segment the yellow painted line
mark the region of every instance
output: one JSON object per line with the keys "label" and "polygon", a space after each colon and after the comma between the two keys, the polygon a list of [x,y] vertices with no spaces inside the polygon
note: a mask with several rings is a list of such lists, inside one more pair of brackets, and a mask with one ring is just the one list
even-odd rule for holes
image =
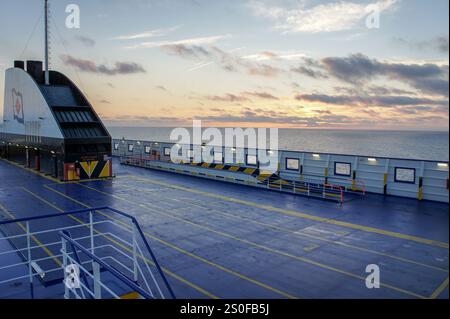
{"label": "yellow painted line", "polygon": [[438,298],[441,293],[448,287],[449,283],[449,277],[447,277],[444,281],[433,293],[430,297],[430,299],[434,299]]}
{"label": "yellow painted line", "polygon": [[[298,297],[292,295],[280,290],[258,281],[252,278],[234,271],[230,269],[193,254],[190,252],[172,244],[150,234],[144,231],[144,235],[159,242],[180,252],[205,263],[216,268],[250,282],[259,286],[267,289],[277,293],[287,298],[292,299],[298,299]],[[90,206],[56,190],[47,186],[43,186],[48,189],[86,208],[91,208]],[[117,222],[121,223],[125,225],[122,221],[115,219],[107,215],[102,213],[106,217]],[[123,199],[119,196],[105,193],[119,199]],[[85,185],[79,185],[90,189],[90,187]]]}
{"label": "yellow painted line", "polygon": [[[280,255],[304,262],[325,269],[339,273],[357,279],[359,279],[365,282],[366,278],[362,276],[331,266],[300,256],[293,255],[289,253],[265,246],[221,231],[218,231],[207,226],[202,225],[180,217],[168,214],[152,208],[147,204],[143,205],[155,213],[169,217],[211,232],[255,247]],[[422,299],[427,298],[423,296],[410,291],[387,284],[381,283],[380,285],[389,289]],[[109,196],[112,194],[98,190],[92,187],[79,184],[83,187]],[[119,196],[113,195],[118,199],[135,204],[135,202]]]}
{"label": "yellow painted line", "polygon": [[449,249],[449,244],[447,243],[433,240],[386,230],[337,220],[317,216],[286,209],[279,208],[268,205],[260,204],[244,200],[213,193],[192,189],[185,187],[165,182],[153,180],[153,179],[131,176],[131,178],[167,187],[201,195],[226,201],[275,212],[306,219],[334,225],[348,228],[387,236],[397,238],[408,240],[445,249]]}
{"label": "yellow painted line", "polygon": [[[30,238],[50,257],[51,257],[54,262],[60,267],[62,266],[62,262],[46,247],[45,246],[35,235],[31,235]],[[16,218],[6,207],[1,204],[0,205],[0,210],[1,210],[5,213],[12,219],[16,219]],[[18,224],[22,230],[26,233],[27,231],[26,227],[20,222],[16,224]]]}
{"label": "yellow painted line", "polygon": [[[215,209],[208,208],[191,202],[186,203],[186,201],[184,198],[183,203],[185,205],[187,204],[204,209],[208,209],[221,215],[229,219],[234,219],[243,220],[266,227],[268,227],[280,231],[284,233],[289,233],[296,236],[301,237],[305,237],[322,241],[330,243],[336,245],[345,247],[378,255],[395,259],[400,261],[417,265],[436,270],[448,273],[450,270],[426,264],[405,258],[400,257],[386,253],[357,246],[338,241],[332,240],[309,234],[297,231],[293,231],[287,228],[282,227],[263,222],[248,218],[226,213],[222,211]],[[340,231],[335,233],[338,235],[345,236],[349,234],[349,232],[342,232]],[[144,190],[139,188],[134,190],[142,191],[150,193],[150,190]],[[174,201],[179,201],[174,199],[170,199]],[[120,187],[124,187],[122,184]]]}
{"label": "yellow painted line", "polygon": [[[198,286],[183,278],[164,267],[161,267],[164,272],[170,276],[174,278],[207,296],[213,299],[219,299],[218,297],[204,289]],[[42,198],[42,197],[36,194],[25,188],[24,188],[27,192],[46,204],[51,207],[60,212],[64,212],[64,210]],[[114,239],[94,229],[96,233],[101,235],[123,249],[129,252],[133,251]],[[45,185],[44,187],[59,194],[60,195],[86,208],[93,208],[89,206],[72,198],[49,187]],[[120,220],[114,219],[103,213],[98,211],[102,215],[112,220],[119,222],[129,228],[130,226]],[[69,215],[70,217],[86,227],[90,227],[81,220],[73,216]],[[146,262],[154,266],[155,266],[154,262],[145,257],[140,257]]]}
{"label": "yellow painted line", "polygon": [[318,248],[320,248],[320,245],[317,245],[315,244],[304,248],[304,251],[309,252],[310,252],[317,249]]}
{"label": "yellow painted line", "polygon": [[236,172],[239,170],[239,166],[231,166],[229,169],[229,171]]}
{"label": "yellow painted line", "polygon": [[133,292],[120,296],[120,299],[131,300],[141,299],[142,298],[139,293],[135,292]]}

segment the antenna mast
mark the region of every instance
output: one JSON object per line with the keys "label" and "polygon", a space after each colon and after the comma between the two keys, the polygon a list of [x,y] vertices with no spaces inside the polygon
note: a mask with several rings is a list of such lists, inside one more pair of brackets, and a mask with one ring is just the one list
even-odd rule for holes
{"label": "antenna mast", "polygon": [[45,0],[45,85],[49,85],[50,84],[49,77],[49,46],[48,27],[48,8],[49,10],[48,4],[48,0]]}

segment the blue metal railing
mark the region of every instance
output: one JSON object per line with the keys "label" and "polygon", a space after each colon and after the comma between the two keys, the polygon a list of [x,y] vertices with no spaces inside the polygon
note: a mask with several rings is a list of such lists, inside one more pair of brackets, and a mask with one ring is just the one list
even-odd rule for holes
{"label": "blue metal railing", "polygon": [[[112,274],[123,283],[138,293],[146,299],[154,299],[154,297],[147,292],[114,267],[111,266],[100,258],[93,254],[87,249],[73,239],[67,231],[61,231],[60,233],[61,237],[65,240],[71,245],[74,252],[78,249],[92,260],[101,265],[104,269],[108,271]],[[87,280],[85,276],[84,277],[85,285],[88,286]],[[78,263],[81,264],[78,257],[75,258],[78,259]],[[77,254],[74,255],[77,256]]]}
{"label": "blue metal railing", "polygon": [[[52,218],[60,218],[66,216],[72,217],[82,215],[89,213],[91,217],[91,222],[90,227],[91,231],[91,244],[93,243],[93,238],[100,235],[93,235],[93,227],[96,223],[92,223],[92,217],[93,213],[98,213],[104,216],[110,222],[115,220],[101,211],[108,211],[131,220],[132,225],[115,225],[124,228],[132,228],[131,232],[136,231],[145,247],[145,251],[149,254],[152,262],[162,280],[171,298],[176,298],[174,293],[146,238],[146,237],[135,217],[113,208],[105,206],[103,207],[96,207],[77,210],[73,210],[61,213],[57,213],[0,221],[0,226],[13,225],[17,225],[21,226],[25,233],[21,235],[6,236],[0,239],[9,240],[16,240],[22,237],[30,237],[45,233],[56,231],[60,232],[71,228],[89,226],[89,223],[82,223],[82,226],[67,226],[56,229],[44,230],[38,232],[34,232],[29,231],[29,226],[30,222]],[[95,247],[91,245],[92,253],[87,254],[88,250],[77,242],[76,247],[92,259],[92,255],[99,259],[93,252]],[[33,261],[29,252],[28,257],[22,256],[25,260],[24,265],[30,265]],[[30,243],[28,243],[28,248],[18,249],[14,250],[19,253],[24,250],[30,251],[36,247],[30,247]],[[111,272],[115,275],[118,273],[122,274],[118,279],[122,281],[124,276],[120,271],[115,272],[114,267],[109,266],[108,268],[114,268]],[[147,264],[147,260],[142,254],[142,250],[138,247],[141,252],[140,258]],[[39,259],[44,260],[52,258],[56,258],[59,256],[53,256]],[[75,242],[75,238],[70,238],[70,243]],[[47,245],[56,245],[55,241]],[[52,269],[47,272],[53,272],[57,269]],[[132,246],[136,244],[134,237]],[[31,277],[35,275],[30,274],[30,279],[32,284]],[[139,294],[142,289],[136,290]],[[62,234],[67,237],[71,237],[66,234]],[[103,267],[104,261],[101,263]],[[98,224],[103,223],[98,221]],[[23,279],[22,277],[16,279]],[[24,223],[27,227],[23,226]],[[8,266],[2,268],[8,268]],[[147,296],[143,294],[141,296]]]}

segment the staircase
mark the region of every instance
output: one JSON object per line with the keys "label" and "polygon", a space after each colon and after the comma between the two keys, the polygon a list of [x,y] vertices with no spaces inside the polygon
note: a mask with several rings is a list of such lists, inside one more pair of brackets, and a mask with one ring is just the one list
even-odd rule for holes
{"label": "staircase", "polygon": [[0,221],[0,298],[40,299],[44,298],[109,299],[155,299],[176,298],[142,230],[134,217],[118,210],[108,207],[99,207],[89,209],[10,220]]}

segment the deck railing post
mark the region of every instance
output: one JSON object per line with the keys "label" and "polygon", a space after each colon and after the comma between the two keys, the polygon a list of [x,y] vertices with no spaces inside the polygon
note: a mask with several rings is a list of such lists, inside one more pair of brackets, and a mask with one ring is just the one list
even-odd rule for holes
{"label": "deck railing post", "polygon": [[66,273],[67,265],[67,244],[65,239],[63,237],[62,240],[62,249],[61,251],[63,259],[63,273],[64,278],[63,283],[65,287],[65,291],[64,296],[65,299],[70,299],[70,292],[69,288],[67,284],[67,271]]}
{"label": "deck railing post", "polygon": [[133,253],[133,278],[136,283],[138,280],[138,269],[137,250],[137,243],[136,234],[137,230],[134,222],[132,220],[132,235]]}
{"label": "deck railing post", "polygon": [[95,249],[94,234],[94,219],[92,209],[89,213],[90,231],[90,238],[91,252],[94,256],[95,253]]}
{"label": "deck railing post", "polygon": [[101,286],[100,270],[100,266],[97,262],[93,262],[92,264],[93,268],[94,284],[94,298],[96,299],[100,299],[102,298],[101,289],[102,289]]}
{"label": "deck railing post", "polygon": [[28,271],[30,288],[31,299],[34,299],[34,291],[33,276],[32,261],[31,242],[30,226],[28,220],[26,223],[26,228],[27,248],[28,267]]}

